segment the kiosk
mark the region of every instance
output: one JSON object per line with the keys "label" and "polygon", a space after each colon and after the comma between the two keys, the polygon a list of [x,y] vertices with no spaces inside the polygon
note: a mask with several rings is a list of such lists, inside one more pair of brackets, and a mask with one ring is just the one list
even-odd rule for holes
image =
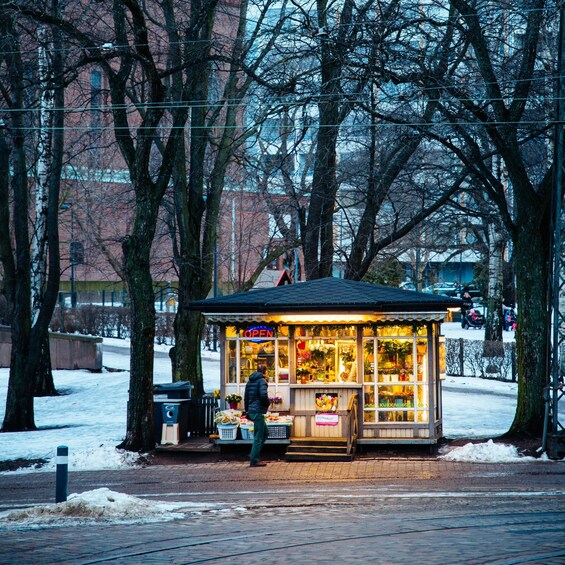
{"label": "kiosk", "polygon": [[462,301],[455,298],[374,285],[350,280],[329,278],[192,302],[189,309],[202,311],[208,322],[220,325],[221,361],[221,394],[243,393],[248,378],[260,362],[266,364],[270,395],[283,398],[275,410],[293,415],[291,438],[336,438],[368,444],[398,443],[435,444],[442,434],[441,380],[444,372],[445,356],[440,324],[450,308],[459,309]]}

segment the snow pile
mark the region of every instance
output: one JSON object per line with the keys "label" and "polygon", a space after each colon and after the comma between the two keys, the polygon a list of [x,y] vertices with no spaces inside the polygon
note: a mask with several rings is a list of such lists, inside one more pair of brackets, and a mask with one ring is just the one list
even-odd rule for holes
{"label": "snow pile", "polygon": [[[128,451],[116,449],[115,445],[102,444],[97,447],[76,450],[69,454],[69,471],[94,470],[107,470],[129,468],[138,466],[142,455]],[[54,457],[46,466],[40,470],[53,471],[56,467],[56,461]]]}
{"label": "snow pile", "polygon": [[95,524],[118,524],[145,523],[167,521],[184,518],[185,512],[178,509],[194,511],[209,510],[213,509],[216,505],[204,504],[170,503],[146,501],[136,497],[112,491],[107,488],[101,488],[78,494],[71,494],[66,502],[0,513],[0,527],[8,527],[16,529],[39,527],[56,527]]}
{"label": "snow pile", "polygon": [[[97,447],[91,448],[87,447],[69,450],[68,466],[70,471],[105,470],[112,470],[139,467],[145,455],[116,449],[115,445],[102,444]],[[54,472],[56,469],[56,450],[52,449],[46,457],[48,461],[43,465],[38,464],[13,471],[6,471],[0,474],[23,474],[31,472]]]}
{"label": "snow pile", "polygon": [[491,439],[486,443],[479,443],[477,444],[469,443],[461,447],[454,448],[446,454],[441,456],[441,458],[448,461],[494,463],[506,463],[520,461],[532,461],[537,460],[532,457],[520,456],[516,447],[511,445],[494,443]]}

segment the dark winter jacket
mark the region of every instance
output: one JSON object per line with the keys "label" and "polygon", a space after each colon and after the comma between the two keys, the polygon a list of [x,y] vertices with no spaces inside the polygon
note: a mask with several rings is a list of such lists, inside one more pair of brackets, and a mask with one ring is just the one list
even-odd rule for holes
{"label": "dark winter jacket", "polygon": [[268,411],[269,406],[268,389],[268,384],[263,374],[257,371],[250,375],[248,383],[246,385],[244,396],[244,401],[245,411],[251,414],[259,413],[264,414]]}

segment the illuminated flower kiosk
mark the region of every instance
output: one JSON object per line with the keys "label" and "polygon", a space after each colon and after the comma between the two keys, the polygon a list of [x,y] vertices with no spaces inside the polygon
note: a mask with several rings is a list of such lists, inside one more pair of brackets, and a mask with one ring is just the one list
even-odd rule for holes
{"label": "illuminated flower kiosk", "polygon": [[189,309],[202,311],[208,322],[220,325],[221,361],[221,394],[243,393],[248,377],[260,363],[266,363],[270,397],[279,396],[283,402],[272,409],[294,416],[290,440],[339,438],[347,442],[349,450],[356,442],[362,444],[435,444],[442,434],[441,376],[444,357],[439,327],[449,308],[460,308],[459,299],[341,279],[327,278],[302,283],[253,291],[193,302]]}

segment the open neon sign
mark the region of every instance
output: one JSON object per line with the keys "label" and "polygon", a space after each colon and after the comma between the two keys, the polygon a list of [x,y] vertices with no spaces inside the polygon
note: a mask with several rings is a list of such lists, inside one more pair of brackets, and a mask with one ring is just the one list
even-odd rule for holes
{"label": "open neon sign", "polygon": [[266,326],[249,326],[243,333],[244,338],[254,342],[259,343],[269,338],[274,338],[275,334],[274,329]]}

